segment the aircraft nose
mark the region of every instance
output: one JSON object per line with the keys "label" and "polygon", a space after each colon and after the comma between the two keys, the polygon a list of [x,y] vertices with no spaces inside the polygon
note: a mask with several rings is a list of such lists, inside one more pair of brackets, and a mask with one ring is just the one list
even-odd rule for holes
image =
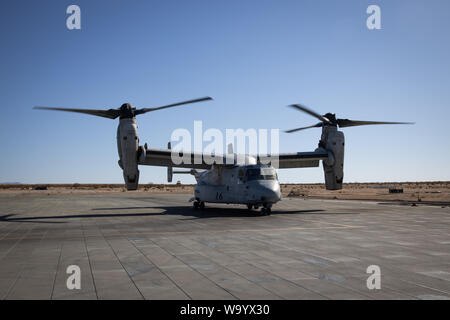
{"label": "aircraft nose", "polygon": [[264,187],[266,188],[263,188],[261,196],[261,201],[266,202],[274,203],[279,201],[280,199],[281,201],[281,194],[279,188],[270,188]]}

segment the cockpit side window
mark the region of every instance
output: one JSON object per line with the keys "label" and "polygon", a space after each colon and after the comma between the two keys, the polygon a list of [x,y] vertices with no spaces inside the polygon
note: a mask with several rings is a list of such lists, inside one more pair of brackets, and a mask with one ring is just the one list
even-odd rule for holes
{"label": "cockpit side window", "polygon": [[252,180],[277,180],[277,175],[275,169],[271,168],[256,168],[252,169],[248,169],[247,172],[247,180],[251,181]]}

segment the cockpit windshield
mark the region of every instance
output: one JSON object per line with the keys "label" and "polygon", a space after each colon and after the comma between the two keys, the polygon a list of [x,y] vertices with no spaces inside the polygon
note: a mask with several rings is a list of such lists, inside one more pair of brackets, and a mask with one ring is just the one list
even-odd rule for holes
{"label": "cockpit windshield", "polygon": [[247,169],[247,173],[246,173],[248,182],[249,181],[254,180],[277,180],[277,177],[276,170],[272,168],[256,168],[252,169]]}

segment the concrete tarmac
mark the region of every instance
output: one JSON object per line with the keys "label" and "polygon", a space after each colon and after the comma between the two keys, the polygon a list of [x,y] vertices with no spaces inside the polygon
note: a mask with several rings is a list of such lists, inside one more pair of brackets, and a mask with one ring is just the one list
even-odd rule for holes
{"label": "concrete tarmac", "polygon": [[[285,199],[275,205],[271,216],[258,216],[257,212],[249,213],[244,206],[208,204],[206,210],[194,210],[189,202],[190,194],[119,193],[83,195],[71,194],[48,194],[44,191],[22,195],[0,194],[0,299],[361,299],[450,299],[450,208],[423,206],[412,207],[374,202],[323,200]],[[68,290],[67,285],[67,268],[72,265],[79,266],[81,273],[81,289]],[[369,289],[367,268],[373,264],[380,268],[381,289]]]}

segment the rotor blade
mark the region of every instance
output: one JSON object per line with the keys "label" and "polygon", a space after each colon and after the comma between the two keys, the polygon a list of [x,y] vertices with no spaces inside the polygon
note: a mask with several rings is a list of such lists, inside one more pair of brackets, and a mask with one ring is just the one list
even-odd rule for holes
{"label": "rotor blade", "polygon": [[62,108],[56,108],[40,106],[37,106],[33,108],[35,109],[44,110],[51,110],[62,111],[71,112],[82,113],[97,116],[113,119],[117,118],[120,114],[120,110],[114,109],[104,110],[88,109],[84,109]]}
{"label": "rotor blade", "polygon": [[374,125],[393,124],[413,124],[415,123],[409,122],[390,122],[370,121],[361,121],[357,120],[341,119],[337,119],[337,124],[341,127],[361,126],[364,125]]}
{"label": "rotor blade", "polygon": [[135,113],[136,115],[143,114],[145,113],[163,109],[173,107],[182,105],[187,104],[205,101],[210,100],[214,100],[210,97],[204,97],[198,99],[190,100],[177,103],[163,106],[152,108],[144,108],[136,110]]}
{"label": "rotor blade", "polygon": [[288,133],[292,133],[298,131],[307,129],[311,128],[322,127],[324,123],[320,122],[316,124],[311,126],[304,127],[293,129],[292,129],[284,132]]}
{"label": "rotor blade", "polygon": [[291,107],[297,109],[306,113],[318,119],[323,122],[328,123],[331,121],[321,115],[320,115],[306,107],[302,105],[298,104],[294,104],[292,105],[288,105]]}

